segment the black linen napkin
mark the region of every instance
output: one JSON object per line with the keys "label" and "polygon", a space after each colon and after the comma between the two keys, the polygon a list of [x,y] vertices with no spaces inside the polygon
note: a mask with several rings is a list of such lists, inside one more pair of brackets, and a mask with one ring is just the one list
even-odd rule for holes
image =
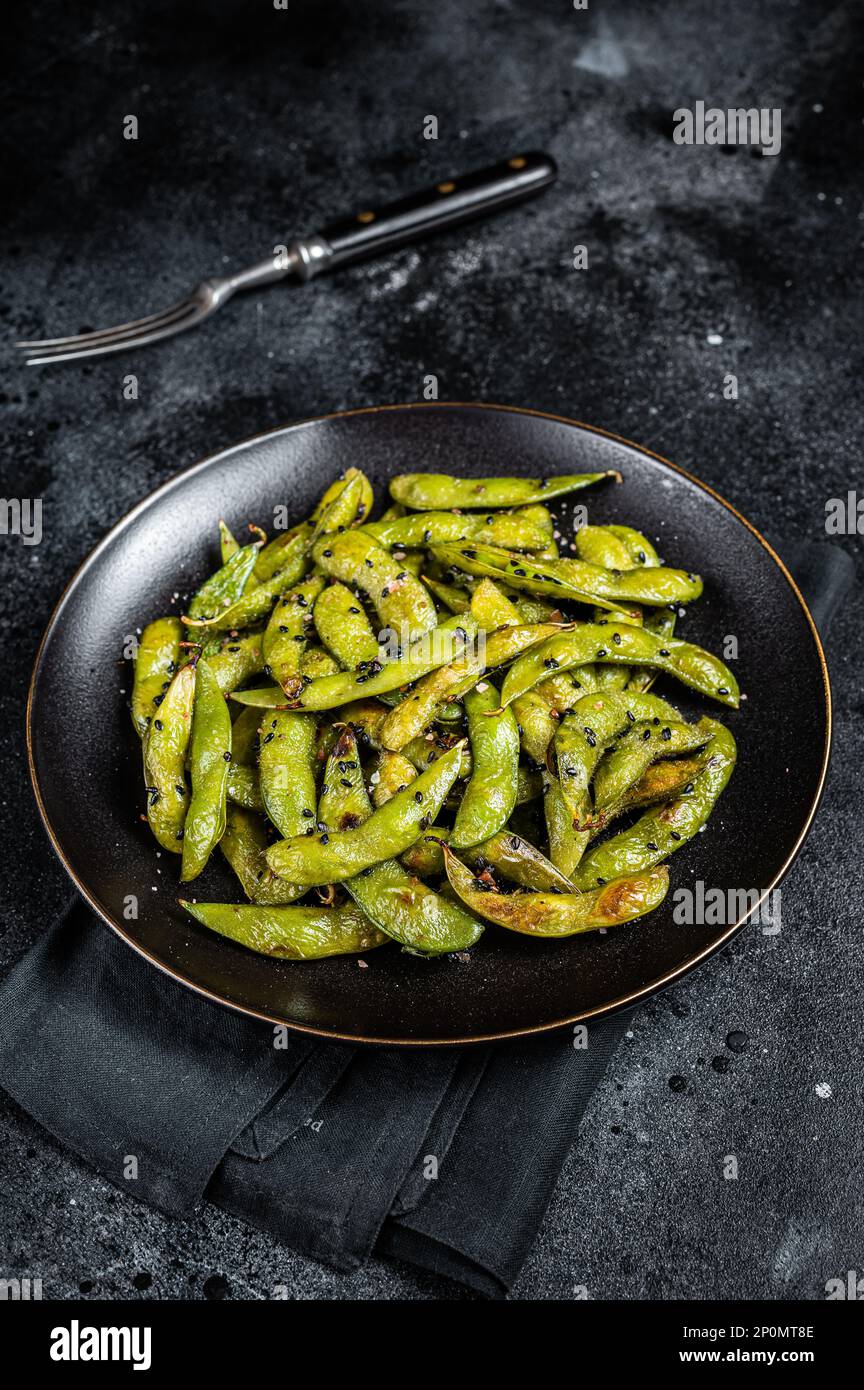
{"label": "black linen napkin", "polygon": [[[66,917],[49,929],[0,986],[0,1081],[17,1102],[55,1136],[123,1190],[172,1214],[185,1214],[206,1198],[304,1253],[343,1271],[353,1270],[375,1249],[453,1278],[489,1296],[502,1296],[512,1286],[533,1241],[582,1115],[626,1026],[625,1014],[589,1026],[587,1048],[575,1048],[569,1032],[491,1046],[460,1049],[366,1049],[290,1035],[275,1049],[273,1028],[210,1003],[162,976],[122,943],[77,898]],[[785,547],[785,554],[822,632],[851,584],[853,565],[845,553],[828,544]]]}

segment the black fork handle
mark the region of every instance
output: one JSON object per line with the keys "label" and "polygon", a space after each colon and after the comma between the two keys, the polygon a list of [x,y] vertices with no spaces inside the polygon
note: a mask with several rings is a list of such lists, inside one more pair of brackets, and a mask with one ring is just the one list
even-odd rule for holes
{"label": "black fork handle", "polygon": [[352,215],[331,223],[315,236],[297,245],[303,264],[303,279],[377,254],[392,251],[423,237],[499,210],[537,194],[554,182],[557,176],[557,167],[550,155],[540,152],[528,152],[483,170],[460,177],[441,181],[434,187],[379,208],[364,208]]}

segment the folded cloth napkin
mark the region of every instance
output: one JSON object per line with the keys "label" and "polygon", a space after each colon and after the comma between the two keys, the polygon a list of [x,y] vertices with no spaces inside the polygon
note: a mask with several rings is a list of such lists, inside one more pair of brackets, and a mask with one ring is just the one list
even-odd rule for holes
{"label": "folded cloth napkin", "polygon": [[[465,1049],[360,1048],[293,1035],[224,1009],[171,982],[133,953],[76,899],[65,918],[48,929],[0,986],[0,1082],[16,1101],[57,1138],[125,1191],[172,1214],[185,1214],[206,1198],[317,1260],[350,1272],[376,1249],[500,1298],[511,1287],[530,1249],[584,1110],[626,1026],[625,1014],[590,1025],[589,1047],[575,1049],[569,1033]],[[785,547],[787,561],[806,593],[815,619],[822,631],[851,584],[852,562],[836,545]]]}

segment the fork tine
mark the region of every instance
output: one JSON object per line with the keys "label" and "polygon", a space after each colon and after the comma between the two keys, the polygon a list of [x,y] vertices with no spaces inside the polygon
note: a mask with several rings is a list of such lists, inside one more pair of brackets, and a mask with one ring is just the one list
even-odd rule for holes
{"label": "fork tine", "polygon": [[26,366],[35,366],[58,362],[82,359],[130,349],[154,342],[180,332],[207,317],[210,311],[206,306],[189,304],[186,313],[158,324],[146,332],[137,331],[103,338],[91,346],[86,343],[76,346],[76,339],[68,347],[49,352],[35,353],[27,359]]}
{"label": "fork tine", "polygon": [[182,311],[196,307],[196,302],[190,295],[169,308],[127,323],[104,329],[65,337],[36,340],[19,341],[14,345],[23,351],[29,352],[55,348],[84,347],[91,344],[95,346],[100,339],[120,337],[140,332],[146,332],[166,321],[170,321]]}

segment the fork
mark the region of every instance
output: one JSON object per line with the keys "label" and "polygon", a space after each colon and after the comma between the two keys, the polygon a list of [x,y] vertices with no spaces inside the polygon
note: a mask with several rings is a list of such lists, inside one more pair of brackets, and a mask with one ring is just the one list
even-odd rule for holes
{"label": "fork", "polygon": [[530,152],[477,172],[438,183],[435,187],[377,209],[364,210],[329,224],[320,232],[276,248],[272,257],[228,276],[204,280],[183,299],[168,309],[115,327],[65,337],[17,342],[15,346],[27,354],[27,366],[88,358],[144,346],[199,325],[236,293],[270,284],[291,275],[303,283],[320,274],[382,252],[389,252],[425,236],[497,210],[540,192],[557,178],[556,162],[546,153]]}

